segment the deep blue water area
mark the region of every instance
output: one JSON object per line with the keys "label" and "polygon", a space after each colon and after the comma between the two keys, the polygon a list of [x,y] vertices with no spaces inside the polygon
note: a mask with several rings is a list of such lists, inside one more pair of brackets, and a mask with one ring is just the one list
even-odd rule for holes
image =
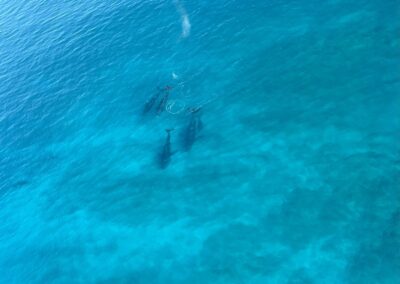
{"label": "deep blue water area", "polygon": [[[400,275],[400,2],[396,0],[343,0],[165,1],[121,0],[99,1],[0,0],[0,283],[251,283],[335,283],[386,284],[399,283]],[[159,91],[160,95],[150,112],[143,114],[144,104]],[[158,103],[167,92],[169,97],[157,116]],[[167,146],[165,129],[173,129]],[[160,166],[162,154],[169,162]],[[202,109],[191,115],[192,108]],[[171,85],[171,90],[157,90]]]}

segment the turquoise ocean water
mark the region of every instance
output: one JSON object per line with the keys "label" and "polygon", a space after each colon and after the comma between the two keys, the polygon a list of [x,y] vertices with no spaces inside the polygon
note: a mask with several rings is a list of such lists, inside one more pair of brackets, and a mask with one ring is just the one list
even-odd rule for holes
{"label": "turquoise ocean water", "polygon": [[[123,0],[98,1],[0,0],[0,283],[315,283],[399,283],[400,271],[400,5],[399,0],[345,0],[163,1]],[[142,115],[144,103],[164,85],[173,86],[165,109],[160,115]],[[191,117],[185,109],[199,106],[203,126],[191,148],[184,146]],[[159,166],[159,156],[166,139],[165,128],[171,128],[171,161],[164,170]]]}

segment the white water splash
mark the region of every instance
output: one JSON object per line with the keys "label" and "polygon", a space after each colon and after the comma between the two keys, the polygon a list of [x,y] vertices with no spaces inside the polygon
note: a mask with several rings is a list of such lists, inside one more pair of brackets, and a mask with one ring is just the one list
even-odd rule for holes
{"label": "white water splash", "polygon": [[174,4],[175,4],[177,10],[181,17],[181,23],[182,31],[181,36],[184,38],[188,37],[190,34],[191,29],[191,25],[188,13],[187,14],[186,10],[179,0],[174,0]]}

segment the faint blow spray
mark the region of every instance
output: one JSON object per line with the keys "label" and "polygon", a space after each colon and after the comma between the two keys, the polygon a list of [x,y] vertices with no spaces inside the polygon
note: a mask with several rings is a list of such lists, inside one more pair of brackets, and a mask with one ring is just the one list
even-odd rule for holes
{"label": "faint blow spray", "polygon": [[181,34],[182,38],[185,38],[189,36],[190,35],[191,25],[189,18],[189,16],[186,10],[179,0],[175,0],[173,1],[179,14],[180,14],[181,20],[182,33]]}

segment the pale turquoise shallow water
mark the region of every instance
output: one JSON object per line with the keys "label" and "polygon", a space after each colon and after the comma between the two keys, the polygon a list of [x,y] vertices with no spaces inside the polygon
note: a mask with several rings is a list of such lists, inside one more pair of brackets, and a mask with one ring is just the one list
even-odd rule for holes
{"label": "pale turquoise shallow water", "polygon": [[[398,1],[209,1],[42,1],[0,1],[0,278],[1,283],[396,283],[400,277],[400,56],[400,9]],[[159,86],[167,84],[175,86],[171,93],[172,113],[178,112],[182,106],[204,105],[202,116],[204,128],[190,151],[182,151],[182,135],[190,116],[165,112],[160,116],[141,117],[143,105]],[[171,140],[174,154],[167,169],[161,171],[156,159],[165,139],[164,128],[175,127]],[[182,21],[187,15],[192,28],[183,32]]]}

